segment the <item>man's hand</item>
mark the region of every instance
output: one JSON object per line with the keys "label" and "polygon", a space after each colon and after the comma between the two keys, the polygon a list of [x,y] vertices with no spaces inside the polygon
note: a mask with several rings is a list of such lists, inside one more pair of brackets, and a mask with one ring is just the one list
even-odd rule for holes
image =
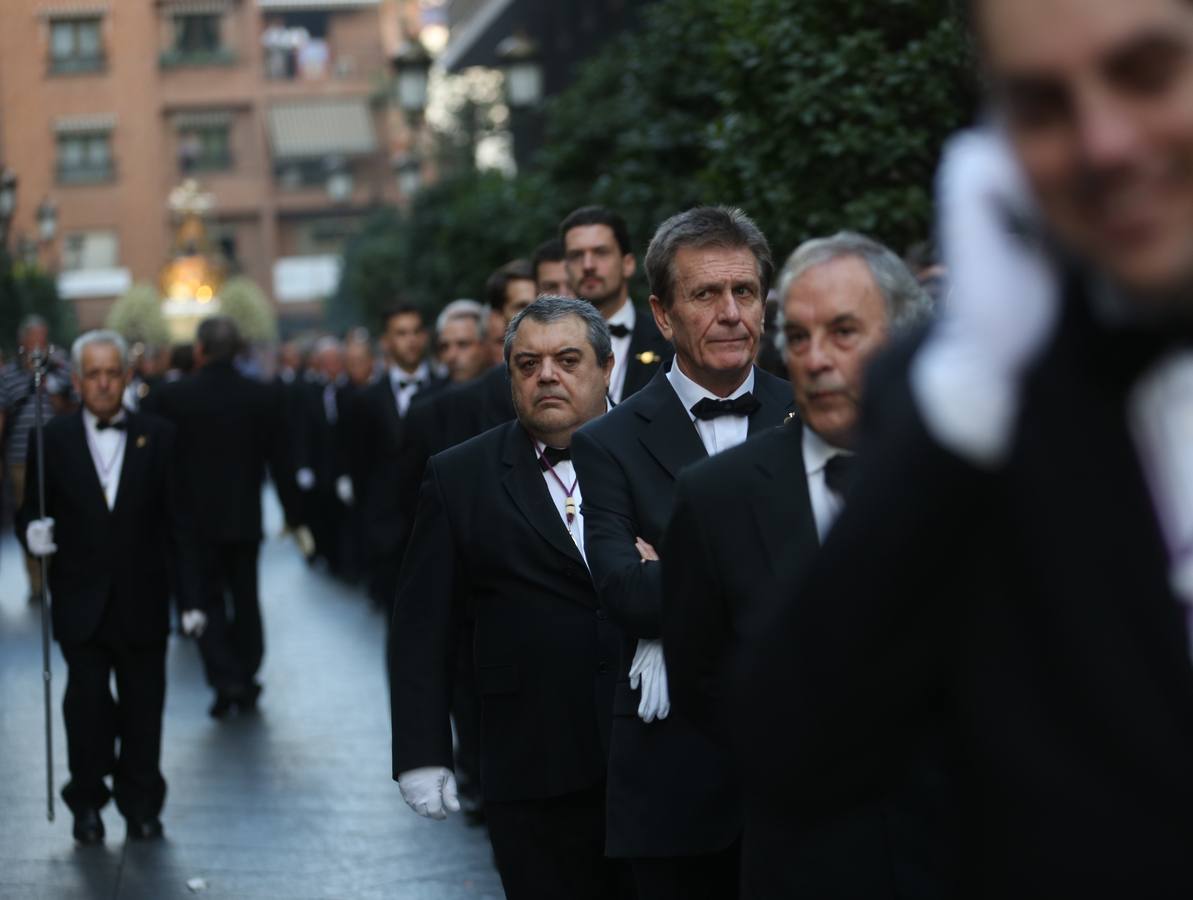
{"label": "man's hand", "polygon": [[439,820],[447,819],[447,812],[458,812],[460,808],[456,780],[451,770],[444,767],[433,766],[410,770],[399,774],[398,783],[403,798],[410,808],[421,816]]}
{"label": "man's hand", "polygon": [[26,532],[26,543],[28,551],[33,556],[42,557],[54,554],[58,549],[53,538],[53,533],[55,522],[53,518],[47,517],[34,520],[28,524]]}
{"label": "man's hand", "polygon": [[640,555],[642,564],[649,561],[659,561],[659,557],[653,546],[640,537],[637,537],[635,543],[636,548]]}
{"label": "man's hand", "polygon": [[337,478],[335,487],[338,499],[346,506],[351,506],[354,502],[354,490],[351,478],[347,475],[342,475]]}
{"label": "man's hand", "polygon": [[300,525],[293,530],[293,536],[296,543],[304,557],[308,559],[314,555],[316,550],[316,543],[312,533],[309,527],[305,525]]}
{"label": "man's hand", "polygon": [[641,689],[640,702],[638,710],[639,717],[646,723],[667,718],[670,710],[669,692],[662,644],[661,640],[639,640],[634,658],[629,671],[629,682],[632,689]]}
{"label": "man's hand", "polygon": [[316,483],[315,474],[311,468],[305,467],[297,470],[295,476],[295,480],[298,487],[301,491],[306,492],[312,490]]}
{"label": "man's hand", "polygon": [[202,610],[196,609],[189,609],[183,611],[180,618],[183,634],[190,637],[197,638],[201,637],[205,630],[207,622],[206,614]]}

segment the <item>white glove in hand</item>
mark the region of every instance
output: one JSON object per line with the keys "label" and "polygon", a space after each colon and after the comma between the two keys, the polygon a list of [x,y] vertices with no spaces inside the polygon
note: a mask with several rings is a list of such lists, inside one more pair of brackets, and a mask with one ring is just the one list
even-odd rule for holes
{"label": "white glove in hand", "polygon": [[996,467],[1009,451],[1017,421],[1023,377],[1053,335],[1060,312],[1058,277],[1037,230],[1037,218],[1025,179],[1005,137],[995,129],[967,131],[949,141],[937,183],[941,250],[949,281],[949,293],[939,324],[912,364],[911,383],[917,406],[930,432],[945,447],[976,464]]}
{"label": "white glove in hand", "polygon": [[304,491],[310,491],[315,485],[316,481],[314,473],[312,469],[304,467],[296,471],[295,481],[300,490]]}
{"label": "white glove in hand", "polygon": [[354,501],[354,492],[352,480],[348,475],[342,475],[337,478],[336,485],[336,492],[339,499],[345,505],[353,505]]}
{"label": "white glove in hand", "polygon": [[206,628],[207,618],[203,611],[196,609],[190,609],[182,612],[181,617],[181,624],[184,635],[196,638],[201,637]]}
{"label": "white glove in hand", "polygon": [[58,549],[53,539],[53,533],[55,522],[53,518],[47,517],[34,520],[28,524],[26,532],[26,542],[29,553],[34,556],[41,557],[52,555]]}
{"label": "white glove in hand", "polygon": [[316,550],[316,543],[309,526],[302,525],[293,530],[293,536],[296,543],[304,557],[309,558],[313,556]]}
{"label": "white glove in hand", "polygon": [[403,798],[410,808],[421,816],[442,820],[447,819],[447,812],[458,812],[460,808],[456,780],[451,770],[444,767],[433,766],[410,770],[399,774],[398,783]]}
{"label": "white glove in hand", "polygon": [[630,688],[641,690],[638,714],[645,723],[650,723],[657,719],[664,719],[669,715],[670,707],[669,695],[662,641],[657,640],[639,640],[629,674]]}

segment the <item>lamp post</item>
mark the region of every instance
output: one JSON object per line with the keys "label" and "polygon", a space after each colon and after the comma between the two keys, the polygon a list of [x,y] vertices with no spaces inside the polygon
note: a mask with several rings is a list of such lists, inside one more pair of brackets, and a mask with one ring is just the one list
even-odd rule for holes
{"label": "lamp post", "polygon": [[415,126],[420,124],[427,105],[430,66],[432,62],[431,56],[417,39],[408,37],[391,61],[395,77],[395,98],[399,107],[409,118]]}
{"label": "lamp post", "polygon": [[18,180],[16,174],[5,167],[0,175],[0,245],[6,249],[10,227],[16,206]]}
{"label": "lamp post", "polygon": [[537,111],[543,96],[543,70],[538,44],[521,29],[501,41],[495,50],[504,75],[506,99],[510,110],[510,120],[514,157],[518,168],[522,169],[528,164],[532,154],[540,142],[540,118]]}
{"label": "lamp post", "polygon": [[58,221],[58,213],[57,206],[51,198],[47,195],[39,205],[36,211],[36,216],[39,238],[42,243],[52,243],[56,236]]}
{"label": "lamp post", "polygon": [[419,190],[422,184],[422,161],[415,153],[405,153],[395,161],[394,166],[397,176],[398,189],[403,198],[409,199]]}

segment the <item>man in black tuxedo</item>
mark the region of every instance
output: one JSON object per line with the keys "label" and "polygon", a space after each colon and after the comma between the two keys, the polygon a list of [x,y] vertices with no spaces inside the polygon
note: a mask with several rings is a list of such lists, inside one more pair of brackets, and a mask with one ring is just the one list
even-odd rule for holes
{"label": "man in black tuxedo", "polygon": [[[121,401],[128,377],[127,346],[116,332],[93,331],[78,338],[72,348],[75,384],[84,409],[50,422],[44,429],[45,518],[39,518],[36,446],[31,440],[24,500],[17,521],[27,549],[38,556],[52,555],[49,569],[53,630],[69,669],[63,705],[71,779],[61,794],[74,815],[73,836],[82,844],[98,843],[105,835],[99,811],[113,795],[132,839],[159,839],[166,784],[159,767],[171,581],[175,584],[180,607],[188,622],[201,604],[193,528],[176,458],[176,431],[170,424],[148,415],[123,411]],[[112,697],[109,683],[114,672],[118,699]],[[112,773],[113,789],[104,781]]]}
{"label": "man in black tuxedo", "polygon": [[641,900],[736,896],[740,824],[736,775],[728,752],[680,714],[670,715],[660,640],[662,592],[660,564],[653,548],[662,545],[677,479],[686,467],[779,424],[793,407],[788,384],[753,367],[773,265],[765,237],[739,209],[702,207],[674,216],[659,227],[647,253],[653,315],[661,333],[675,343],[675,363],[608,415],[577,432],[573,441],[577,470],[585,487],[585,533],[588,558],[598,595],[627,635],[615,700],[609,783],[608,853],[631,859]]}
{"label": "man in black tuxedo", "polygon": [[[951,284],[941,320],[922,342],[891,356],[871,376],[859,455],[863,460],[849,500],[793,604],[783,606],[745,670],[739,704],[744,742],[776,742],[790,751],[772,786],[772,810],[796,804],[813,825],[890,783],[902,755],[922,732],[925,708],[942,695],[955,705],[962,794],[962,897],[1193,897],[1188,851],[1193,838],[1193,682],[1190,664],[1192,446],[1185,428],[1193,411],[1193,195],[1183,174],[1193,165],[1193,6],[1183,0],[1116,0],[1095,4],[974,0],[973,13],[999,128],[964,134],[949,144],[939,181],[939,234]],[[762,692],[784,698],[784,716],[762,719]]]}
{"label": "man in black tuxedo", "polygon": [[622,896],[619,866],[604,857],[606,751],[618,636],[596,594],[585,563],[580,490],[567,450],[576,427],[604,413],[612,360],[608,330],[589,304],[569,298],[543,297],[513,319],[505,346],[518,418],[431,458],[421,490],[415,527],[403,566],[390,651],[394,775],[408,804],[421,815],[439,819],[458,809],[449,720],[459,630],[466,617],[475,617],[473,660],[481,698],[481,767],[490,837],[508,898],[609,898]]}
{"label": "man in black tuxedo", "polygon": [[609,325],[613,340],[615,367],[611,381],[610,398],[617,405],[650,382],[670,361],[674,352],[670,343],[660,332],[652,316],[640,314],[629,297],[629,282],[637,268],[626,223],[620,215],[604,207],[588,206],[573,211],[560,223],[559,236],[564,249],[564,261],[572,292],[594,304]]}
{"label": "man in black tuxedo", "polygon": [[217,694],[210,715],[221,719],[235,706],[245,712],[254,709],[261,687],[254,679],[265,651],[257,585],[257,561],[262,534],[261,495],[267,464],[289,523],[298,522],[296,487],[284,475],[287,469],[286,439],[281,397],[276,388],[244,377],[233,366],[242,343],[234,322],[225,316],[214,316],[199,324],[195,349],[198,373],[161,388],[155,410],[178,427],[177,463],[183,471],[194,511],[204,574],[206,626],[199,640],[209,683]]}
{"label": "man in black tuxedo", "polygon": [[400,456],[405,439],[409,413],[415,399],[432,395],[446,383],[431,371],[427,358],[429,337],[422,308],[405,302],[389,309],[382,315],[380,343],[387,363],[383,375],[359,394],[350,413],[350,432],[351,453],[358,458],[358,474],[353,477],[352,492],[366,526],[366,552],[369,572],[369,594],[375,605],[390,613],[397,584],[398,572],[413,509],[398,502]]}
{"label": "man in black tuxedo", "polygon": [[531,259],[531,264],[537,296],[550,295],[570,297],[575,295],[570,285],[562,242],[555,236],[537,246]]}
{"label": "man in black tuxedo", "polygon": [[[778,278],[784,355],[800,417],[686,470],[677,483],[675,505],[660,555],[683,564],[663,566],[663,639],[669,688],[674,708],[722,744],[732,744],[732,717],[728,708],[734,662],[759,639],[759,625],[778,602],[788,602],[794,584],[783,579],[808,568],[841,508],[852,465],[864,365],[893,333],[925,318],[931,303],[897,255],[865,236],[844,233],[803,243],[789,258]],[[852,812],[809,836],[791,827],[794,817],[772,821],[751,819],[747,801],[743,834],[742,889],[743,897],[849,897],[861,899],[940,896],[939,889],[921,875],[946,854],[939,845],[908,866],[908,841],[920,832],[906,827],[911,818],[878,802]],[[787,748],[777,745],[768,752],[753,751],[742,761],[772,760],[781,767]],[[747,795],[770,790],[767,777],[745,778],[740,787]]]}

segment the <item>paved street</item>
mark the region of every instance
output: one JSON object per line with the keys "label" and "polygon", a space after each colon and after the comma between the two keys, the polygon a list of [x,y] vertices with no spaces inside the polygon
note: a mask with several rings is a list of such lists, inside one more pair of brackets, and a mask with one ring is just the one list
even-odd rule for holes
{"label": "paved street", "polygon": [[[163,765],[169,791],[163,817],[166,841],[149,845],[125,845],[123,821],[112,803],[103,811],[108,837],[103,848],[76,848],[71,837],[71,815],[59,799],[55,823],[46,822],[38,610],[28,604],[15,540],[7,533],[0,542],[0,898],[153,898],[392,898],[402,900],[503,897],[483,831],[468,828],[458,816],[445,823],[422,820],[406,809],[390,776],[387,698],[382,659],[384,624],[363,596],[304,566],[292,544],[270,539],[262,552],[262,601],[267,643],[260,714],[218,723],[206,716],[210,699],[195,645],[175,639],[170,646]],[[58,789],[68,778],[60,706],[66,671],[55,645],[53,652],[55,776]],[[271,503],[268,533],[276,534],[280,517]]]}

